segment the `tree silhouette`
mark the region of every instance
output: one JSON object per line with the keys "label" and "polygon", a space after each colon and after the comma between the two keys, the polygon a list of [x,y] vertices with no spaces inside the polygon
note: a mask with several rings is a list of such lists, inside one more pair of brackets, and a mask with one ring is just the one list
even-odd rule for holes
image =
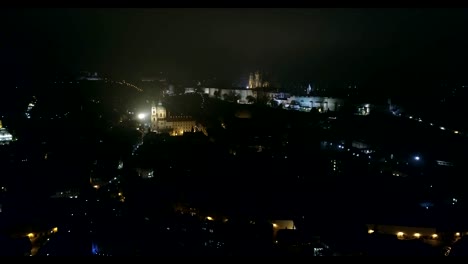
{"label": "tree silhouette", "polygon": [[231,102],[235,102],[240,99],[240,95],[236,93],[233,91],[230,92],[226,94],[223,94],[223,99],[226,101]]}
{"label": "tree silhouette", "polygon": [[250,103],[255,103],[256,100],[254,96],[250,95],[246,97],[246,98],[249,104]]}

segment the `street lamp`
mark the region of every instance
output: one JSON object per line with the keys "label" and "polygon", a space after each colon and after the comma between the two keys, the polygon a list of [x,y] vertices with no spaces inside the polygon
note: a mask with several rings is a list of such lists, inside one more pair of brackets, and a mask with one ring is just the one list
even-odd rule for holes
{"label": "street lamp", "polygon": [[142,120],[145,119],[146,115],[147,114],[141,113],[137,115],[138,119]]}

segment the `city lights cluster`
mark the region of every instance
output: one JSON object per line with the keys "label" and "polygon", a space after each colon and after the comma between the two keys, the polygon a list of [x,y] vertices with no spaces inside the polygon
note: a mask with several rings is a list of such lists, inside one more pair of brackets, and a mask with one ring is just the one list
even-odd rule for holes
{"label": "city lights cluster", "polygon": [[34,95],[32,101],[28,104],[27,109],[25,114],[28,119],[30,119],[31,118],[30,113],[31,111],[35,106],[37,102],[37,100],[35,96]]}

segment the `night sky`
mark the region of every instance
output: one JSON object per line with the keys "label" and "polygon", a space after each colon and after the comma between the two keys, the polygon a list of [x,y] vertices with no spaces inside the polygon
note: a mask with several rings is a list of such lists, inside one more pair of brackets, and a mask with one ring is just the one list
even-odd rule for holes
{"label": "night sky", "polygon": [[0,10],[1,27],[0,44],[2,75],[20,77],[57,72],[86,70],[97,71],[117,78],[150,76],[159,71],[169,72],[172,77],[181,79],[217,77],[221,79],[232,80],[239,79],[242,74],[258,69],[270,72],[281,80],[300,81],[314,80],[321,81],[349,81],[366,82],[382,86],[456,79],[463,79],[468,71],[468,13],[466,9],[46,9],[12,10]]}

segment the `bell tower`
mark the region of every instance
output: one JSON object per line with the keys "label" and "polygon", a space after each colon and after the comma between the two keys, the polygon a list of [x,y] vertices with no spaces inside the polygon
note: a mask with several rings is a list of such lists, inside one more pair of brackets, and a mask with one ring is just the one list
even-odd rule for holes
{"label": "bell tower", "polygon": [[261,81],[261,76],[259,71],[256,71],[255,74],[255,88],[258,88],[262,86]]}
{"label": "bell tower", "polygon": [[151,113],[151,131],[155,131],[157,126],[157,114],[156,105],[154,101],[152,102]]}
{"label": "bell tower", "polygon": [[254,86],[255,86],[253,73],[250,73],[249,78],[249,83],[248,85],[250,89],[255,88]]}
{"label": "bell tower", "polygon": [[159,100],[157,106],[153,101],[151,109],[151,129],[152,131],[156,131],[160,129],[165,127],[164,122],[167,117],[167,112],[165,107],[163,106],[161,101]]}

